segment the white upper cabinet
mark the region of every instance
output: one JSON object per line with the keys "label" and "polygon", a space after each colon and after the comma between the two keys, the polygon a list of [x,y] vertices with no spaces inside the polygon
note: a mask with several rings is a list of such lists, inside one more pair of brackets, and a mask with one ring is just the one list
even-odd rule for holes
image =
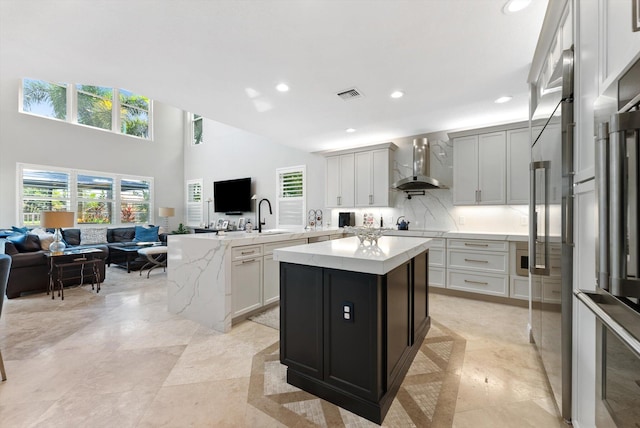
{"label": "white upper cabinet", "polygon": [[326,204],[327,208],[376,207],[387,207],[390,203],[390,190],[392,175],[392,153],[398,147],[391,143],[387,143],[366,149],[344,151],[339,154],[334,153],[326,157]]}
{"label": "white upper cabinet", "polygon": [[454,178],[453,199],[454,205],[488,205],[505,204],[506,200],[506,135],[504,131],[454,138]]}
{"label": "white upper cabinet", "polygon": [[453,162],[453,203],[456,205],[475,205],[477,202],[477,194],[478,184],[477,180],[478,174],[478,135],[456,138],[453,142],[454,161]]}
{"label": "white upper cabinet", "polygon": [[371,151],[355,153],[355,206],[360,207],[384,207],[389,206],[389,198],[391,169],[390,158],[388,149],[380,149]]}
{"label": "white upper cabinet", "polygon": [[603,13],[600,14],[601,40],[604,44],[600,60],[602,89],[606,88],[618,78],[628,65],[632,63],[640,51],[640,31],[634,32],[631,25],[639,19],[632,16],[632,10],[631,1],[611,0],[600,0]]}
{"label": "white upper cabinet", "polygon": [[326,193],[327,197],[326,204],[327,207],[354,207],[354,153],[340,155],[327,157]]}
{"label": "white upper cabinet", "polygon": [[529,128],[521,128],[507,131],[507,204],[513,205],[522,204],[528,204],[529,200],[529,173],[531,138]]}

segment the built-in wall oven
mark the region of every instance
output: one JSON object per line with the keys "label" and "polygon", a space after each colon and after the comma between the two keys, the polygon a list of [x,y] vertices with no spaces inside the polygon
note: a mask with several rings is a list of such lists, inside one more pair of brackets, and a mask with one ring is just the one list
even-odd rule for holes
{"label": "built-in wall oven", "polygon": [[597,292],[578,291],[575,295],[596,314],[597,329],[596,341],[597,347],[596,359],[597,383],[596,421],[598,427],[631,427],[636,428],[640,426],[640,241],[639,236],[640,214],[639,210],[640,194],[640,61],[638,61],[618,80],[618,96],[617,111],[608,122],[599,124],[596,142],[596,185],[598,205]]}

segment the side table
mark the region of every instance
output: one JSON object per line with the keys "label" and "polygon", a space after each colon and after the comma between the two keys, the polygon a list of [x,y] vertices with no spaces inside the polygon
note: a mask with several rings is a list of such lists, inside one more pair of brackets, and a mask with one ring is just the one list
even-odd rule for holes
{"label": "side table", "polygon": [[[97,292],[100,292],[100,285],[102,281],[100,277],[100,270],[101,264],[105,262],[100,258],[94,257],[97,253],[102,253],[101,249],[91,248],[85,249],[71,250],[59,253],[54,253],[48,252],[44,255],[49,258],[49,284],[47,294],[51,293],[52,299],[55,299],[55,291],[56,283],[58,286],[58,296],[64,301],[64,281],[71,279],[80,279],[80,284],[83,284],[85,279],[90,277],[92,282],[92,291],[97,284]],[[72,273],[71,277],[68,274],[70,269]]]}

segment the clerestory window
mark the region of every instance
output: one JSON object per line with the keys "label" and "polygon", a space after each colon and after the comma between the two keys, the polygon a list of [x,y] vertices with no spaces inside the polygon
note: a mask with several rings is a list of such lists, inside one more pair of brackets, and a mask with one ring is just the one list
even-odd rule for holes
{"label": "clerestory window", "polygon": [[152,139],[151,131],[152,127],[152,104],[149,98],[124,89],[79,84],[53,83],[40,80],[26,78],[22,80],[19,110],[22,112],[105,130],[126,135],[147,139]]}

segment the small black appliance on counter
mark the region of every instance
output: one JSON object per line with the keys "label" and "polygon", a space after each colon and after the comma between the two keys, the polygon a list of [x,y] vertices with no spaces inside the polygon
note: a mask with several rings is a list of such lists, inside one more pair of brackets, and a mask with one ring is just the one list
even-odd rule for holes
{"label": "small black appliance on counter", "polygon": [[339,215],[338,222],[338,226],[340,227],[351,226],[355,226],[355,213],[353,212],[340,212]]}

